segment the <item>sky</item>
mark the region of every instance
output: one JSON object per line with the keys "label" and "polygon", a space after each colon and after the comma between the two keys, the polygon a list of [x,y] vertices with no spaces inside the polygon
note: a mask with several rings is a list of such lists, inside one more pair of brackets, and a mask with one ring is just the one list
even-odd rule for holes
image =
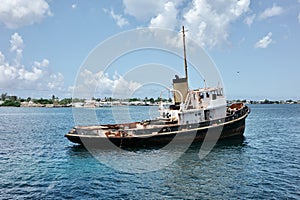
{"label": "sky", "polygon": [[[109,39],[125,32],[139,28],[151,28],[155,27],[170,30],[180,34],[182,25],[185,25],[187,39],[196,42],[213,62],[220,73],[226,93],[227,99],[252,99],[257,100],[266,99],[300,99],[300,0],[277,0],[273,1],[257,0],[172,0],[150,1],[132,0],[100,1],[92,0],[88,1],[70,0],[61,1],[55,0],[1,0],[0,9],[0,93],[6,93],[23,97],[50,98],[53,94],[61,98],[72,96],[77,80],[84,80],[85,87],[98,88],[97,97],[109,96],[118,85],[122,85],[123,90],[134,91],[142,85],[138,80],[125,79],[126,73],[137,66],[147,67],[151,62],[163,66],[176,66],[175,71],[184,74],[182,59],[165,52],[154,50],[145,50],[124,56],[112,64],[109,70],[90,71],[80,69],[91,53],[97,47]],[[190,81],[192,86],[203,87],[203,80],[194,76],[190,67],[191,72]],[[160,93],[145,89],[143,94],[133,93],[133,95],[155,97]],[[108,47],[107,51],[114,52],[114,47]],[[147,74],[139,76],[143,79]]]}

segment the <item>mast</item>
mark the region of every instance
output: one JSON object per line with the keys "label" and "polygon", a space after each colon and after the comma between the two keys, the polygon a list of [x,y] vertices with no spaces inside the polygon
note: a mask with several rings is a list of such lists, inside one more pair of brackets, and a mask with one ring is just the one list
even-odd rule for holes
{"label": "mast", "polygon": [[186,56],[185,37],[185,33],[184,26],[182,26],[183,40],[184,58],[185,76],[184,78],[179,78],[179,76],[177,75],[175,75],[175,79],[173,79],[174,98],[175,104],[175,105],[179,105],[184,103],[187,97],[189,92],[188,87],[188,80],[187,61]]}
{"label": "mast", "polygon": [[185,33],[184,26],[182,26],[183,39],[183,43],[184,55],[184,60],[185,74],[186,79],[188,80],[187,64],[186,56],[186,52],[185,39]]}

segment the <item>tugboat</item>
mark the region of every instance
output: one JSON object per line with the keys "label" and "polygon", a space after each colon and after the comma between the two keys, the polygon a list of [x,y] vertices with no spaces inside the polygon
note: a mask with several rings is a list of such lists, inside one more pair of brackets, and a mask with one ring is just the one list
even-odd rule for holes
{"label": "tugboat", "polygon": [[207,87],[191,90],[189,90],[185,44],[184,26],[183,29],[183,39],[184,55],[185,77],[180,79],[177,74],[173,80],[173,88],[169,90],[173,93],[173,101],[171,105],[161,102],[158,109],[160,116],[152,120],[145,120],[138,122],[133,122],[121,124],[110,124],[90,126],[77,126],[71,129],[65,136],[72,142],[85,145],[89,145],[99,148],[105,148],[114,146],[123,148],[142,147],[148,147],[166,145],[175,140],[176,143],[196,143],[201,142],[206,139],[218,140],[236,138],[242,138],[245,130],[245,120],[251,110],[243,103],[235,103],[231,105],[227,105],[226,99],[222,87]]}

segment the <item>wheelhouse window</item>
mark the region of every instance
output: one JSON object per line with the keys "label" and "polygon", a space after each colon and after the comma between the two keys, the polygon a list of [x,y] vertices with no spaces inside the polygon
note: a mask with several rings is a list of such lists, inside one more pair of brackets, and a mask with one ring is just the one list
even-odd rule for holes
{"label": "wheelhouse window", "polygon": [[221,88],[217,90],[217,96],[223,96],[223,89]]}

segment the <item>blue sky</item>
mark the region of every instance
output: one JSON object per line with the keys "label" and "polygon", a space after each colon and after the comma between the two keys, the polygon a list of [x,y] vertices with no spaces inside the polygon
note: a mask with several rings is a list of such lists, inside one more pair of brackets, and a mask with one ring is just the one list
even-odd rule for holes
{"label": "blue sky", "polygon": [[[50,97],[54,94],[60,97],[70,97],[79,68],[92,50],[100,43],[117,34],[140,27],[153,27],[166,28],[179,32],[183,24],[188,31],[187,37],[200,44],[216,65],[221,74],[228,98],[253,99],[300,99],[300,53],[300,1],[294,0],[261,1],[257,0],[218,0],[214,1],[202,0],[163,0],[155,2],[134,0],[102,1],[76,1],[16,0],[2,0],[0,6],[0,93],[6,92],[24,97],[30,96],[37,97]],[[107,96],[116,83],[121,83],[129,87],[136,85],[128,80],[123,80],[124,73],[130,69],[131,60],[139,60],[135,64],[146,64],[153,61],[147,57],[150,51],[146,51],[142,54],[136,54],[137,58],[123,59],[123,63],[115,62],[121,66],[114,66],[110,73],[104,73],[86,74],[86,78],[101,82],[103,90],[99,93],[100,97]],[[182,65],[181,59],[173,59],[169,56],[160,56],[156,53],[151,53],[156,63]],[[193,78],[192,85],[197,85],[198,81]],[[156,95],[152,93],[144,96]]]}

